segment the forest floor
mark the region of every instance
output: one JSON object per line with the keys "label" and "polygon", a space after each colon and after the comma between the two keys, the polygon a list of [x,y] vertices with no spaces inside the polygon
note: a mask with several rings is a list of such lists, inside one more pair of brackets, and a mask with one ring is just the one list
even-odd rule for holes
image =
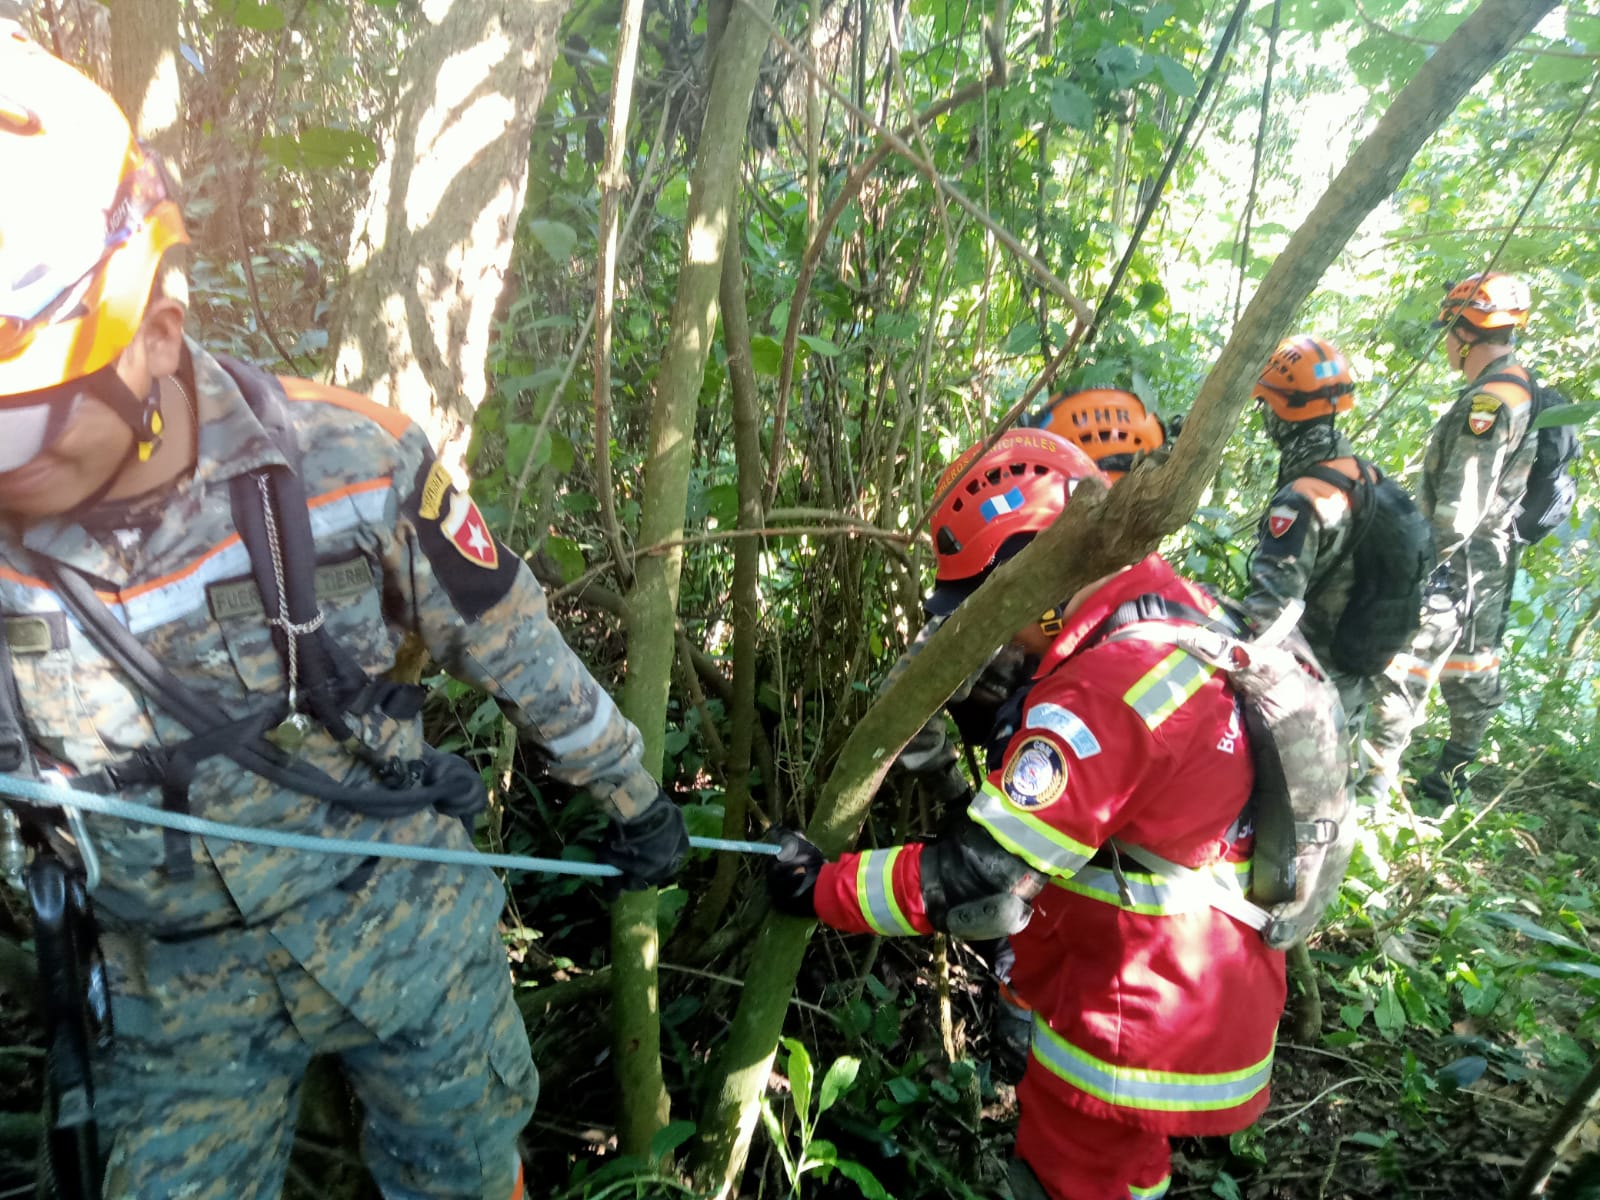
{"label": "forest floor", "polygon": [[[1230,1138],[1184,1139],[1175,1144],[1173,1195],[1262,1200],[1410,1200],[1506,1197],[1529,1152],[1589,1063],[1600,963],[1587,949],[1597,918],[1591,901],[1600,793],[1594,785],[1562,779],[1559,787],[1523,788],[1487,814],[1463,806],[1423,843],[1400,837],[1387,881],[1375,881],[1369,864],[1352,875],[1366,910],[1399,915],[1390,924],[1354,911],[1319,935],[1314,950],[1324,1011],[1322,1034],[1311,1046],[1280,1039],[1271,1106],[1255,1128]],[[970,951],[923,940],[885,942],[823,934],[813,942],[788,1031],[814,1054],[816,1079],[841,1055],[861,1060],[858,1082],[820,1121],[817,1131],[858,1180],[823,1170],[808,1174],[799,1195],[824,1200],[878,1194],[859,1182],[863,1171],[894,1199],[997,1197],[1015,1116],[1014,1092],[991,1071],[988,1038],[995,989]],[[606,940],[603,907],[583,889],[544,887],[516,896],[507,928],[524,997],[558,985],[577,991],[578,1003],[553,1007],[531,1024],[544,1095],[528,1136],[530,1198],[690,1196],[668,1180],[627,1182],[610,1127],[613,1097],[605,1020],[595,1007]],[[740,963],[676,964],[669,941],[662,980],[667,1071],[677,1116],[685,1116],[732,1011]],[[21,1001],[0,988],[0,1200],[31,1196],[39,1133],[40,1034]],[[351,1155],[327,1132],[303,1138],[286,1196],[322,1199],[365,1196]],[[742,1195],[775,1198],[793,1194],[768,1136],[758,1135]],[[782,1056],[773,1075],[774,1118],[793,1135]],[[23,913],[14,894],[0,900],[0,933],[24,937]],[[1600,1147],[1600,1122],[1589,1123],[1564,1158]],[[518,911],[540,914],[537,931],[515,919]],[[947,1036],[963,1062],[947,1061]]]}

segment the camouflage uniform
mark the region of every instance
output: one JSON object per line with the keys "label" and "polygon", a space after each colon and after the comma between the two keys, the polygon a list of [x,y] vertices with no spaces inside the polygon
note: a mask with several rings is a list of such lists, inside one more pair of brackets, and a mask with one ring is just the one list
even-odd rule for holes
{"label": "camouflage uniform", "polygon": [[[1436,681],[1450,710],[1450,734],[1436,773],[1447,777],[1474,760],[1493,714],[1503,702],[1499,649],[1506,625],[1520,548],[1513,527],[1536,451],[1536,439],[1527,436],[1532,410],[1530,392],[1507,382],[1465,386],[1435,427],[1425,456],[1419,506],[1433,524],[1440,562],[1448,576],[1448,587],[1434,587],[1411,652],[1397,656],[1381,681],[1367,740],[1376,762],[1375,786],[1390,786],[1399,776],[1399,760],[1421,718],[1428,693]],[[1485,375],[1516,367],[1513,355],[1492,362]],[[1429,792],[1443,798],[1447,792],[1433,784]]]}
{"label": "camouflage uniform", "polygon": [[1257,546],[1251,561],[1250,588],[1241,603],[1263,629],[1291,603],[1300,599],[1306,606],[1298,626],[1338,690],[1352,736],[1356,736],[1375,685],[1371,679],[1339,670],[1331,660],[1333,637],[1355,581],[1355,556],[1346,553],[1355,520],[1348,494],[1330,484],[1301,474],[1316,464],[1326,465],[1354,477],[1354,451],[1346,437],[1325,423],[1284,424],[1278,488],[1259,524]]}
{"label": "camouflage uniform", "polygon": [[[338,1054],[365,1108],[365,1157],[386,1198],[509,1197],[518,1169],[514,1142],[537,1098],[537,1079],[496,929],[504,891],[490,870],[295,852],[203,837],[185,839],[176,864],[161,829],[88,816],[105,877],[94,898],[104,927],[118,1041],[98,1068],[98,1114],[109,1150],[107,1197],[244,1198],[279,1194],[301,1072],[312,1053]],[[339,390],[286,380],[318,555],[317,586],[328,628],[369,675],[387,671],[405,634],[414,631],[451,674],[487,692],[548,759],[554,776],[597,793],[626,822],[658,795],[640,760],[640,738],[558,635],[527,566],[490,537],[474,504],[451,486],[422,433],[399,414]],[[0,528],[0,601],[29,733],[36,747],[71,773],[89,773],[145,748],[181,743],[189,735],[109,662],[31,569],[22,548],[81,570],[134,635],[205,703],[232,715],[263,708],[285,692],[285,680],[230,512],[227,480],[281,457],[228,375],[199,346],[189,343],[200,426],[197,468],[140,520],[44,519],[19,532]],[[380,820],[282,789],[218,756],[201,762],[188,795],[196,816],[289,832],[469,849],[463,822],[431,810]],[[381,755],[416,760],[423,749],[422,720],[372,711],[358,719],[362,738]],[[366,786],[373,774],[315,725],[299,757],[341,782]],[[160,787],[139,787],[124,798],[160,806]]]}

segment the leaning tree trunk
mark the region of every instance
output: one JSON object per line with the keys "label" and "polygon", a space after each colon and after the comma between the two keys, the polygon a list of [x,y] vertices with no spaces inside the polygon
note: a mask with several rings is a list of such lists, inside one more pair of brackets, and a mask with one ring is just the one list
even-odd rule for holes
{"label": "leaning tree trunk", "polygon": [[111,40],[112,94],[128,117],[136,135],[156,151],[176,173],[181,166],[183,128],[178,61],[180,0],[119,0],[112,11]]}
{"label": "leaning tree trunk", "polygon": [[[683,536],[697,403],[717,318],[722,254],[730,230],[753,88],[765,44],[773,0],[752,0],[735,6],[717,46],[692,183],[683,255],[650,427],[638,540],[646,548],[677,542]],[[668,1101],[661,1074],[656,979],[656,892],[624,893],[613,909],[614,1008],[624,1109],[619,1131],[623,1151],[643,1155],[668,1114]],[[663,759],[669,682],[676,649],[675,629],[683,547],[672,545],[639,558],[625,618],[630,665],[622,700],[623,711],[642,731],[647,768],[659,776]]]}
{"label": "leaning tree trunk", "polygon": [[[1355,153],[1269,271],[1203,385],[1170,460],[1163,468],[1137,471],[1110,493],[1080,490],[1060,520],[990,578],[954,615],[861,720],[841,751],[806,834],[831,857],[849,846],[889,765],[916,730],[1005,636],[1092,581],[1154,550],[1162,536],[1179,529],[1193,512],[1246,402],[1252,380],[1324,272],[1366,216],[1393,192],[1415,154],[1482,75],[1554,5],[1554,0],[1486,0],[1417,73]],[[772,917],[763,926],[721,1060],[711,1105],[701,1119],[696,1168],[701,1191],[722,1199],[734,1195],[811,923],[794,918]]]}
{"label": "leaning tree trunk", "polygon": [[459,470],[474,412],[487,393],[486,360],[494,318],[505,284],[525,192],[533,121],[545,93],[557,45],[557,28],[570,0],[528,0],[517,4],[486,6],[463,0],[428,0],[417,11],[419,30],[404,54],[397,118],[354,226],[334,346],[334,380],[405,412],[426,430],[447,465]]}

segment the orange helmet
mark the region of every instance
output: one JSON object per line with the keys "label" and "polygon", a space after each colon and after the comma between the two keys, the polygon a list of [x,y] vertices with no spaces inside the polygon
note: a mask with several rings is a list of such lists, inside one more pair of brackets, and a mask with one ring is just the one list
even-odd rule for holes
{"label": "orange helmet", "polygon": [[943,472],[937,488],[941,492],[956,481],[930,519],[937,563],[936,586],[925,607],[931,615],[949,614],[983,582],[991,568],[1017,553],[1033,536],[1052,524],[1081,480],[1092,477],[1104,478],[1091,458],[1070,441],[1044,430],[1010,429],[993,446],[980,456],[981,444],[968,449]]}
{"label": "orange helmet", "polygon": [[1088,389],[1054,396],[1035,424],[1080,446],[1111,480],[1119,479],[1131,467],[1134,454],[1156,449],[1165,443],[1165,435],[1160,419],[1148,412],[1138,396],[1129,391],[1114,389]]}
{"label": "orange helmet", "polygon": [[164,251],[189,240],[158,161],[139,146],[124,116],[112,98],[79,72],[17,34],[0,35],[0,179],[7,181],[0,189],[0,403],[94,375],[113,364],[138,330]]}
{"label": "orange helmet", "polygon": [[1351,409],[1354,404],[1354,384],[1347,360],[1330,342],[1308,335],[1298,335],[1282,341],[1264,367],[1253,392],[1253,399],[1265,403],[1279,419],[1289,422],[1301,422],[1326,417]]}
{"label": "orange helmet", "polygon": [[1526,326],[1531,305],[1529,289],[1523,281],[1509,274],[1494,272],[1472,275],[1449,287],[1435,325],[1450,325],[1460,320],[1482,329],[1520,328]]}

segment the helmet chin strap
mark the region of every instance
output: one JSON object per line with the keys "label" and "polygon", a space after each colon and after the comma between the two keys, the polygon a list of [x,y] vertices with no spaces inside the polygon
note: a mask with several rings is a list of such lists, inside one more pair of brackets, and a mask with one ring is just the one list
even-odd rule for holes
{"label": "helmet chin strap", "polygon": [[121,378],[113,363],[84,379],[83,390],[108,406],[128,425],[135,438],[124,457],[103,483],[75,507],[73,512],[85,512],[97,506],[113,488],[130,465],[148,461],[160,445],[165,424],[161,411],[160,382],[154,379],[148,394],[141,401]]}

